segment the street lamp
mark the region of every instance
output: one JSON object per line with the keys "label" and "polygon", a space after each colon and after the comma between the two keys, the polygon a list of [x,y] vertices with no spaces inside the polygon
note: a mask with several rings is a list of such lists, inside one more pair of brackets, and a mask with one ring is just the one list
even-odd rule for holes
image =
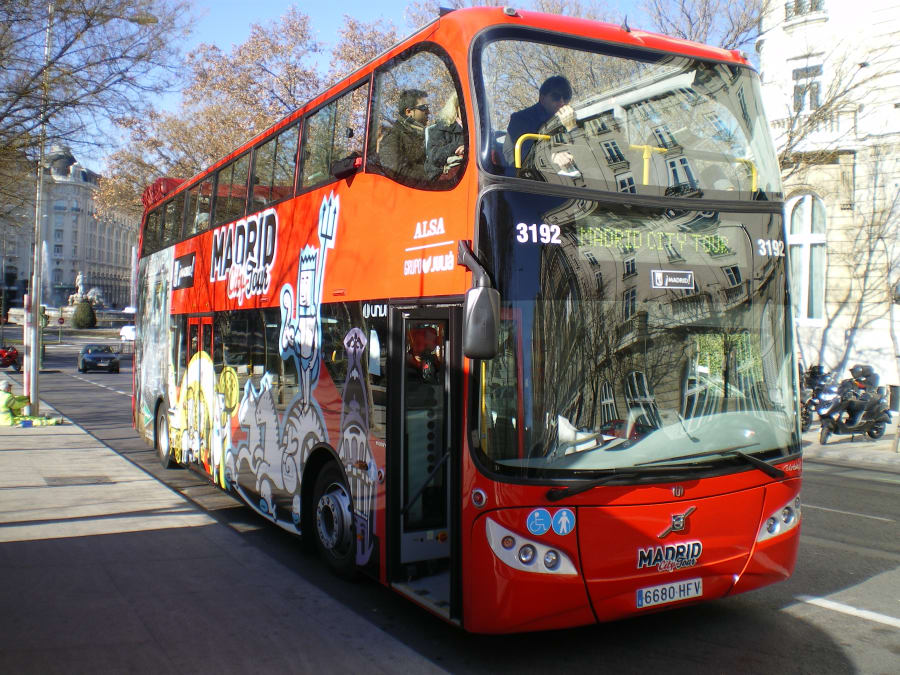
{"label": "street lamp", "polygon": [[[25,375],[25,388],[30,400],[32,414],[39,415],[39,386],[38,382],[41,345],[40,309],[42,277],[42,254],[41,245],[42,239],[41,204],[43,181],[43,168],[45,152],[47,112],[49,93],[49,76],[52,30],[55,7],[55,0],[49,0],[48,5],[48,13],[45,39],[40,116],[39,155],[37,166],[35,192],[34,247],[30,307],[30,329],[26,335],[30,354],[26,351],[27,368]],[[96,15],[104,22],[115,19],[120,19],[139,25],[149,25],[159,22],[156,17],[147,13],[138,13],[128,16],[101,13]]]}

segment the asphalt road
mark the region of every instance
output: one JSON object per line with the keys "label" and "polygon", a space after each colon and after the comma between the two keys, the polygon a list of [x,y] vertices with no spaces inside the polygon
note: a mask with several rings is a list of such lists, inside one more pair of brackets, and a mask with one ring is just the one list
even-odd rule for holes
{"label": "asphalt road", "polygon": [[127,356],[119,374],[97,373],[79,374],[75,369],[75,345],[49,345],[40,384],[41,398],[103,442],[241,534],[244,540],[289,567],[300,578],[316,584],[346,607],[450,672],[480,673],[635,672],[860,673],[897,673],[900,660],[900,474],[805,461],[801,550],[796,573],[788,582],[731,598],[614,623],[556,632],[493,637],[470,635],[444,623],[372,581],[350,583],[336,579],[291,536],[271,526],[187,470],[162,470],[151,450],[133,433],[130,417],[131,367]]}

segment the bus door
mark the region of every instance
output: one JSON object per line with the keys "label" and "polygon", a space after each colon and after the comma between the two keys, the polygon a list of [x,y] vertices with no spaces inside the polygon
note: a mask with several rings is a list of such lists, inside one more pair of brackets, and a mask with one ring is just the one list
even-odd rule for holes
{"label": "bus door", "polygon": [[215,376],[212,359],[213,351],[213,320],[211,316],[188,317],[188,329],[186,390],[183,395],[187,436],[183,441],[183,461],[200,469],[201,465],[207,474],[211,473],[210,456],[210,439],[215,391]]}
{"label": "bus door", "polygon": [[399,356],[393,366],[392,388],[399,391],[399,402],[393,419],[396,442],[392,443],[391,472],[393,501],[397,515],[389,520],[399,531],[394,533],[392,579],[396,588],[451,619],[459,617],[458,585],[458,532],[460,443],[457,425],[461,383],[459,343],[457,326],[461,316],[460,308],[394,310],[393,315],[394,354]]}

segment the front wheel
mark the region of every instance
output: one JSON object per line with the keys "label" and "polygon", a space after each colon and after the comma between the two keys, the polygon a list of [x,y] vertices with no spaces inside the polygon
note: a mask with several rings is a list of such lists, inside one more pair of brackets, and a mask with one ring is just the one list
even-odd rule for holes
{"label": "front wheel", "polygon": [[821,428],[819,440],[821,445],[826,445],[832,433],[831,423],[830,419],[823,419],[821,424]]}
{"label": "front wheel", "polygon": [[355,572],[355,541],[350,493],[339,468],[333,463],[323,468],[317,477],[314,492],[314,512],[316,544],[320,554],[332,570],[341,577],[352,578]]}
{"label": "front wheel", "polygon": [[164,405],[160,405],[157,411],[155,429],[155,444],[159,459],[162,466],[167,469],[172,468],[175,464],[171,448],[167,410]]}
{"label": "front wheel", "polygon": [[880,421],[871,426],[866,432],[869,437],[874,440],[877,440],[883,437],[886,429],[886,424],[884,421]]}

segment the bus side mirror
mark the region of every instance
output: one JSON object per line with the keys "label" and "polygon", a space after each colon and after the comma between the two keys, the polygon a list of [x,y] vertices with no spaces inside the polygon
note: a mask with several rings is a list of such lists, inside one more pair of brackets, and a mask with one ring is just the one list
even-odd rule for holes
{"label": "bus side mirror", "polygon": [[496,289],[488,287],[476,287],[468,290],[465,297],[463,323],[463,352],[466,357],[473,359],[492,359],[497,355],[500,317],[500,294]]}

